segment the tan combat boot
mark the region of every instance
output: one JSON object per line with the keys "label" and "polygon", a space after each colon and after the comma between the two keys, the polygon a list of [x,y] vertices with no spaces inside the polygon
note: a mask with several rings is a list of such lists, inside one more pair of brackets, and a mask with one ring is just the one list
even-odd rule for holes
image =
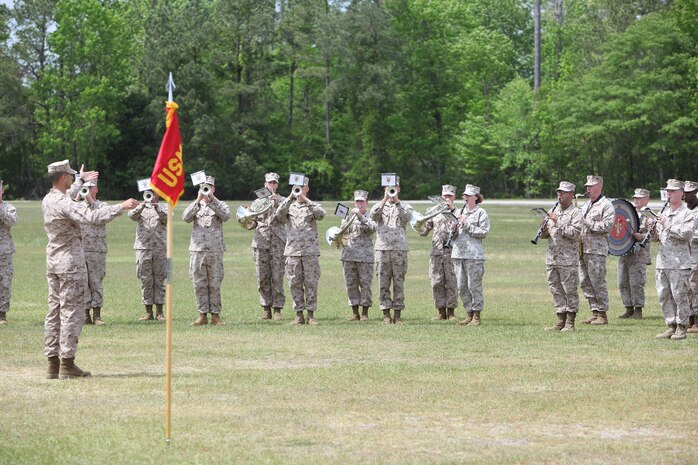
{"label": "tan combat boot", "polygon": [[140,317],[138,321],[149,321],[154,319],[152,305],[145,305],[146,313],[146,314]]}
{"label": "tan combat boot", "polygon": [[670,339],[675,340],[681,340],[686,339],[687,326],[686,325],[678,324],[677,326],[674,334],[670,336]]}
{"label": "tan combat boot", "polygon": [[575,331],[575,325],[576,313],[574,312],[566,312],[566,321],[565,325],[561,330],[561,332],[571,332]]}
{"label": "tan combat boot", "polygon": [[455,315],[455,308],[447,308],[446,316],[448,320],[453,321],[457,321],[457,319]]}
{"label": "tan combat boot", "polygon": [[481,312],[479,311],[474,311],[473,313],[473,317],[472,321],[467,325],[472,326],[479,326],[481,323],[481,318],[480,316]]}
{"label": "tan combat boot", "polygon": [[52,357],[48,357],[48,369],[46,375],[46,379],[59,379],[59,373],[60,361],[58,356],[54,356]]}
{"label": "tan combat boot", "polygon": [[281,309],[280,307],[274,307],[273,312],[273,317],[272,315],[273,320],[282,320]]}
{"label": "tan combat boot", "polygon": [[694,319],[692,326],[690,323],[690,317],[689,320],[689,325],[687,329],[687,333],[698,333],[698,317],[694,316],[692,316]]}
{"label": "tan combat boot", "polygon": [[591,324],[597,318],[599,313],[597,310],[593,310],[592,312],[592,316],[589,318],[580,322],[583,324]]}
{"label": "tan combat boot", "polygon": [[314,315],[314,311],[312,311],[308,310],[308,315],[307,324],[310,325],[314,326],[318,325],[318,322],[315,320]]}
{"label": "tan combat boot", "polygon": [[631,318],[634,319],[642,319],[642,315],[643,309],[642,307],[635,307],[634,310],[634,312]]}
{"label": "tan combat boot", "polygon": [[390,324],[392,323],[392,319],[390,313],[390,309],[386,309],[382,311],[384,315],[383,322],[385,324]]}
{"label": "tan combat boot", "polygon": [[94,314],[93,320],[93,324],[96,325],[103,325],[107,324],[101,319],[101,307],[95,307],[93,310],[93,316]]}
{"label": "tan combat boot", "polygon": [[669,324],[668,323],[667,328],[664,332],[657,335],[656,336],[657,339],[670,339],[671,337],[675,332],[677,328],[677,324]]}
{"label": "tan combat boot", "polygon": [[589,323],[592,325],[608,325],[607,312],[598,311],[596,319],[595,319]]}
{"label": "tan combat boot", "polygon": [[617,317],[620,319],[625,319],[630,318],[633,316],[634,312],[634,307],[625,307],[625,313],[622,314]]}
{"label": "tan combat boot", "polygon": [[289,324],[292,325],[301,325],[305,324],[305,320],[304,318],[303,311],[297,311],[296,314],[296,318]]}
{"label": "tan combat boot", "polygon": [[360,321],[359,306],[357,305],[352,305],[352,317],[351,315],[348,319],[348,321]]}
{"label": "tan combat boot", "polygon": [[[163,313],[163,304],[156,304],[156,320],[161,321],[165,320],[165,317]],[[152,308],[151,310],[151,315],[152,313]]]}
{"label": "tan combat boot", "polygon": [[369,307],[367,306],[363,306],[362,308],[361,321],[368,321],[369,319],[368,315]]}
{"label": "tan combat boot", "polygon": [[226,324],[221,320],[220,315],[219,313],[212,313],[211,320],[211,325],[216,326],[222,326]]}
{"label": "tan combat boot", "polygon": [[94,324],[90,315],[90,310],[89,308],[85,310],[85,316],[84,323],[82,324],[89,325]]}
{"label": "tan combat boot", "polygon": [[468,314],[467,318],[459,322],[459,325],[467,325],[471,323],[473,319],[474,313],[475,312],[470,311],[466,313]]}
{"label": "tan combat boot", "polygon": [[394,314],[393,323],[396,324],[404,324],[404,322],[405,321],[401,320],[401,310],[394,310]]}
{"label": "tan combat boot", "polygon": [[208,324],[208,320],[207,315],[206,313],[200,313],[198,319],[191,323],[192,326],[199,326],[206,325]]}
{"label": "tan combat boot", "polygon": [[433,322],[434,321],[447,320],[447,317],[446,308],[439,308],[438,310],[438,314],[432,317]]}
{"label": "tan combat boot", "polygon": [[556,324],[550,327],[547,327],[543,329],[546,331],[561,331],[565,326],[566,318],[566,314],[567,313],[564,312],[560,313],[556,313],[557,319],[557,320]]}
{"label": "tan combat boot", "polygon": [[81,370],[74,362],[74,358],[65,358],[60,360],[59,373],[59,379],[63,380],[67,379],[80,378],[84,378],[91,377],[91,373],[86,371]]}
{"label": "tan combat boot", "polygon": [[263,313],[261,317],[260,316],[260,320],[271,320],[272,318],[272,312],[271,307],[267,306],[264,306],[263,309]]}

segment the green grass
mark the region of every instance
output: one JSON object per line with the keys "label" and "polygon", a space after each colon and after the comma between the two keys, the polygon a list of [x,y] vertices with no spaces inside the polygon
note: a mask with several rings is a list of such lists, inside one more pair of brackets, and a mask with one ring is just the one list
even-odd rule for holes
{"label": "green grass", "polygon": [[[225,225],[226,244],[223,310],[224,327],[190,327],[196,315],[192,287],[187,275],[190,226],[180,220],[185,203],[175,210],[173,397],[172,445],[164,443],[164,323],[135,321],[143,313],[132,247],[136,224],[122,216],[108,226],[109,250],[103,316],[109,325],[83,329],[77,363],[94,374],[90,380],[44,381],[43,332],[47,289],[44,270],[46,241],[38,202],[16,202],[20,219],[13,232],[17,248],[10,324],[0,328],[0,464],[189,463],[352,463],[683,464],[696,463],[698,339],[693,334],[685,341],[657,341],[653,336],[664,328],[651,270],[647,290],[645,320],[617,320],[622,310],[615,282],[617,258],[609,257],[608,280],[612,301],[609,327],[582,327],[574,334],[546,333],[541,329],[555,321],[551,298],[545,280],[545,240],[537,248],[528,243],[538,226],[525,207],[486,205],[493,229],[486,241],[485,309],[481,328],[471,328],[430,321],[434,311],[427,273],[429,240],[409,231],[410,253],[404,326],[384,326],[375,307],[369,323],[350,323],[338,252],[322,243],[318,327],[288,327],[292,312],[288,293],[283,322],[261,322],[250,244],[252,235],[232,221]],[[320,232],[338,223],[337,218],[327,217]]]}

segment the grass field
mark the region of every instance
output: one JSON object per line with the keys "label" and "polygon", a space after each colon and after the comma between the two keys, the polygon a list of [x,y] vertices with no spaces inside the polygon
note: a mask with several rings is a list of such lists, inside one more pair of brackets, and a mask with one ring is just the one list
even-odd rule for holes
{"label": "grass field", "polygon": [[[434,311],[427,272],[429,240],[409,231],[410,247],[405,326],[383,325],[375,306],[369,322],[351,324],[337,251],[322,243],[318,327],[288,327],[292,314],[289,293],[283,322],[261,322],[250,246],[251,234],[232,221],[225,225],[224,327],[190,327],[196,315],[192,287],[187,275],[190,226],[180,220],[186,201],[175,210],[173,397],[172,445],[164,443],[165,324],[136,321],[143,312],[132,249],[136,225],[124,216],[108,225],[109,249],[103,316],[108,325],[83,329],[77,363],[94,374],[90,380],[44,381],[43,332],[47,288],[44,269],[46,241],[39,202],[15,202],[20,219],[13,232],[16,245],[14,291],[8,325],[0,327],[0,464],[242,463],[313,464],[341,463],[482,464],[502,463],[667,464],[698,464],[698,339],[694,334],[684,341],[654,340],[664,326],[654,286],[653,268],[647,286],[647,306],[644,320],[617,320],[622,309],[615,282],[617,258],[609,257],[610,325],[603,327],[582,326],[575,334],[548,333],[541,330],[555,321],[551,298],[545,280],[545,240],[535,247],[528,243],[538,226],[525,207],[485,205],[493,227],[485,243],[486,259],[484,326],[472,328],[430,321]],[[328,216],[320,233],[339,222]],[[582,318],[590,313],[584,303]]]}

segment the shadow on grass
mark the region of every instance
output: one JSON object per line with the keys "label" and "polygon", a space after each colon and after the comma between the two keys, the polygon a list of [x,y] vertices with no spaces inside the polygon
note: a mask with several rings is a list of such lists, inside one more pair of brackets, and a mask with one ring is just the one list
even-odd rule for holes
{"label": "shadow on grass", "polygon": [[164,378],[166,373],[139,372],[141,373],[123,373],[101,374],[93,374],[91,378],[106,378],[104,379],[113,378]]}

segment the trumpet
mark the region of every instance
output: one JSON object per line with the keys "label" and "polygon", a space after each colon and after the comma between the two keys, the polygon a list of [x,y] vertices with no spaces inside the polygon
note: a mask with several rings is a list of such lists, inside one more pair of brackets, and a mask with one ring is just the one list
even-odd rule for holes
{"label": "trumpet", "polygon": [[[543,233],[547,226],[547,223],[549,218],[547,215],[546,217],[542,222],[537,232],[535,237],[531,240],[532,245],[537,245],[537,243],[540,237]],[[549,213],[554,211],[557,207],[559,203],[559,201],[557,201],[552,208]]]}
{"label": "trumpet", "polygon": [[79,194],[80,198],[85,199],[89,194],[89,187],[85,186],[83,186],[80,190]]}
{"label": "trumpet", "polygon": [[431,219],[449,210],[449,207],[445,203],[441,204],[435,205],[426,210],[425,214],[423,215],[417,212],[413,212],[412,217],[410,220],[410,224],[412,228],[415,232],[420,233],[425,223]]}
{"label": "trumpet", "polygon": [[294,185],[291,193],[294,198],[295,198],[299,197],[302,193],[302,186],[298,185]]}
{"label": "trumpet", "polygon": [[[639,244],[640,246],[644,248],[650,240],[656,229],[657,224],[657,220],[655,220],[652,225],[648,230],[648,231],[645,236]],[[667,201],[662,208],[659,214],[662,215],[665,210],[669,204],[669,203],[668,199]],[[641,210],[646,210],[644,209],[650,210],[649,207],[645,207]]]}
{"label": "trumpet", "polygon": [[210,195],[211,191],[211,185],[203,183],[202,186],[199,191],[201,195],[207,197]]}
{"label": "trumpet", "polygon": [[242,206],[238,206],[236,213],[237,220],[244,229],[251,229],[252,224],[258,216],[262,215],[268,211],[274,204],[274,201],[269,197],[258,200],[248,209]]}
{"label": "trumpet", "polygon": [[353,223],[357,217],[355,213],[347,220],[343,220],[343,221],[340,227],[332,227],[327,230],[326,235],[326,240],[329,245],[339,248],[345,243],[346,234],[349,228]]}
{"label": "trumpet", "polygon": [[154,197],[153,192],[148,190],[143,193],[143,198],[146,203],[151,203]]}
{"label": "trumpet", "polygon": [[397,187],[393,186],[392,186],[387,189],[387,193],[390,198],[394,198],[397,196],[398,192]]}

